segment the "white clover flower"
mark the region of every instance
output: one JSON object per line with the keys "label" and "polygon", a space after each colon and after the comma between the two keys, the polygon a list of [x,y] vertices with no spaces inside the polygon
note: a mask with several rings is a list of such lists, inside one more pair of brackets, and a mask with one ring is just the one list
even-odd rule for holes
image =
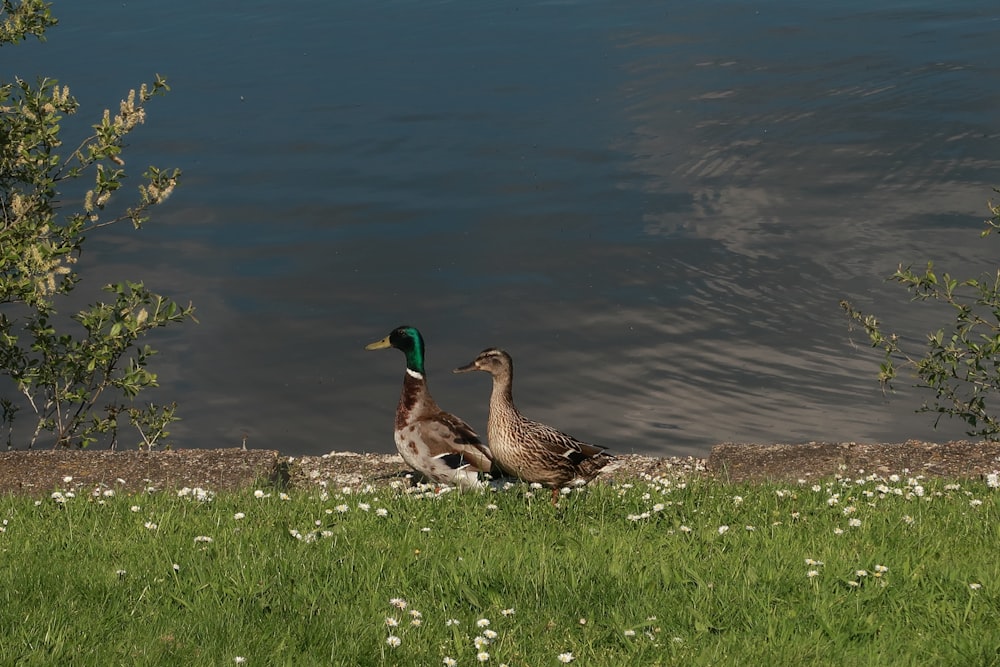
{"label": "white clover flower", "polygon": [[818,576],[820,574],[818,570],[812,569],[814,570],[809,570],[806,575],[806,576],[810,578],[814,578]]}
{"label": "white clover flower", "polygon": [[158,529],[158,524],[155,523],[151,521],[148,521],[144,523],[144,527],[149,530],[154,531]]}
{"label": "white clover flower", "polygon": [[662,503],[658,503],[653,505],[652,510],[654,512],[660,512],[664,510],[666,506]]}
{"label": "white clover flower", "polygon": [[388,601],[390,605],[399,609],[406,609],[408,605],[407,601],[402,598],[392,598]]}
{"label": "white clover flower", "polygon": [[498,633],[490,629],[485,629],[482,634],[482,636],[489,640],[494,640],[498,637]]}
{"label": "white clover flower", "polygon": [[115,491],[112,489],[107,489],[103,491],[102,495],[105,497],[111,497],[115,496]]}
{"label": "white clover flower", "polygon": [[834,532],[835,535],[841,535],[844,533],[843,529],[838,527],[839,528],[835,528],[833,532]]}
{"label": "white clover flower", "polygon": [[983,586],[979,583],[970,583],[969,586],[971,590],[980,590]]}
{"label": "white clover flower", "polygon": [[873,567],[877,577],[878,576],[885,573],[889,571],[889,568],[886,566],[877,564]]}
{"label": "white clover flower", "polygon": [[268,497],[263,490],[258,489],[254,491],[254,497],[259,499],[263,498]]}
{"label": "white clover flower", "polygon": [[234,520],[241,520],[245,518],[246,514],[242,512],[238,512],[233,515]]}
{"label": "white clover flower", "polygon": [[490,659],[490,655],[488,652],[482,651],[477,653],[476,657],[477,661],[482,662],[486,662]]}
{"label": "white clover flower", "polygon": [[860,519],[856,518],[852,518],[848,521],[848,525],[851,527],[860,527],[862,523]]}
{"label": "white clover flower", "polygon": [[242,656],[238,656],[234,657],[234,663],[237,664],[243,664],[246,662],[246,658]]}
{"label": "white clover flower", "polygon": [[477,619],[476,626],[480,628],[485,628],[489,626],[490,625],[490,621],[486,618],[482,618],[478,620]]}
{"label": "white clover flower", "polygon": [[473,642],[478,652],[482,650],[491,643],[489,639],[484,636],[478,636],[474,638]]}
{"label": "white clover flower", "polygon": [[1000,488],[1000,476],[997,472],[993,472],[986,475],[986,482],[988,487],[992,489]]}
{"label": "white clover flower", "polygon": [[73,480],[73,476],[72,476],[66,475],[68,476],[64,476],[62,481],[67,484],[72,482]]}
{"label": "white clover flower", "polygon": [[693,532],[691,528],[685,525],[681,525],[678,529],[682,532],[687,533]]}
{"label": "white clover flower", "polygon": [[194,537],[194,542],[199,543],[211,543],[215,541],[212,537],[201,535]]}
{"label": "white clover flower", "polygon": [[557,657],[560,662],[565,664],[573,661],[575,656],[570,652],[566,652],[558,655]]}
{"label": "white clover flower", "polygon": [[173,563],[172,565],[172,569],[173,569],[175,573],[179,573],[180,569],[180,565],[176,563]]}
{"label": "white clover flower", "polygon": [[388,627],[398,627],[399,623],[398,619],[391,617],[385,617],[385,625]]}
{"label": "white clover flower", "polygon": [[978,499],[974,499],[969,502],[970,506],[975,507],[982,505],[982,500]]}
{"label": "white clover flower", "polygon": [[458,663],[457,660],[447,656],[443,658],[442,663],[447,667],[456,667]]}
{"label": "white clover flower", "polygon": [[386,640],[386,642],[390,647],[395,648],[399,647],[402,643],[400,637],[393,635],[389,635]]}
{"label": "white clover flower", "polygon": [[867,570],[861,569],[860,569],[855,572],[855,575],[860,578],[868,576],[868,574]]}
{"label": "white clover flower", "polygon": [[383,508],[380,508],[376,509],[375,514],[380,517],[387,517],[389,513],[387,509]]}
{"label": "white clover flower", "polygon": [[722,525],[718,527],[718,535],[722,535],[729,531],[730,527],[727,525]]}
{"label": "white clover flower", "polygon": [[446,626],[450,627],[451,626],[456,626],[460,624],[460,620],[452,618],[446,620]]}
{"label": "white clover flower", "polygon": [[914,485],[912,489],[913,494],[919,497],[924,496],[925,490],[923,486],[919,485]]}
{"label": "white clover flower", "polygon": [[130,511],[134,513],[137,513],[141,511],[141,507],[137,505],[133,505],[130,507]]}
{"label": "white clover flower", "polygon": [[633,629],[627,629],[622,633],[627,637],[633,637],[636,635],[636,631]]}
{"label": "white clover flower", "polygon": [[501,610],[501,615],[505,616],[506,617],[512,616],[516,613],[514,608],[509,608],[507,609]]}
{"label": "white clover flower", "polygon": [[744,500],[743,496],[736,495],[732,497],[732,499],[733,503],[738,506],[742,504]]}

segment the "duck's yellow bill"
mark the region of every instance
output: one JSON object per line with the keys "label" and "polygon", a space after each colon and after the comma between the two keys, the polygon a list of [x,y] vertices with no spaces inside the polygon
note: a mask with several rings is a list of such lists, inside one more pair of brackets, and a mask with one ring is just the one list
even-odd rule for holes
{"label": "duck's yellow bill", "polygon": [[375,342],[373,342],[365,346],[365,350],[371,350],[382,349],[392,347],[388,336],[384,338]]}

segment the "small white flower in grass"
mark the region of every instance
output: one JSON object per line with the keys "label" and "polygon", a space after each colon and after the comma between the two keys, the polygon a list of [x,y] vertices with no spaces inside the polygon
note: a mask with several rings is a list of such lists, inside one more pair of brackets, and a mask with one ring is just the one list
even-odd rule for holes
{"label": "small white flower in grass", "polygon": [[73,481],[73,477],[71,476],[64,476],[63,478],[63,482],[69,484],[67,483],[71,483]]}
{"label": "small white flower in grass", "polygon": [[665,509],[665,505],[661,503],[656,503],[658,504],[654,504],[652,508],[653,512],[660,512],[664,510]]}
{"label": "small white flower in grass", "polygon": [[756,529],[754,526],[750,525],[746,525],[745,528],[746,531],[751,532],[755,531]]}
{"label": "small white flower in grass", "polygon": [[912,516],[908,515],[904,515],[902,518],[903,522],[909,525],[915,524],[915,520]]}
{"label": "small white flower in grass", "polygon": [[841,535],[845,532],[844,531],[843,529],[838,527],[839,528],[835,528],[833,531],[835,535]]}
{"label": "small white flower in grass", "polygon": [[489,661],[490,657],[490,653],[483,651],[477,653],[476,658],[479,662],[485,662]]}
{"label": "small white flower in grass", "polygon": [[505,616],[506,617],[512,616],[516,613],[514,608],[509,608],[501,611],[501,615]]}
{"label": "small white flower in grass", "polygon": [[726,525],[722,525],[718,527],[718,532],[721,536],[722,535],[729,531],[730,526]]}
{"label": "small white flower in grass", "polygon": [[570,652],[565,652],[558,655],[557,657],[560,662],[565,664],[573,661],[575,656]]}
{"label": "small white flower in grass", "polygon": [[172,564],[172,568],[176,574],[177,573],[180,571],[180,565],[176,563],[174,563]]}
{"label": "small white flower in grass", "polygon": [[102,492],[103,497],[112,497],[115,495],[115,491],[112,489],[107,489]]}
{"label": "small white flower in grass", "polygon": [[975,507],[982,505],[982,500],[976,499],[974,499],[969,502],[970,506]]}
{"label": "small white flower in grass", "polygon": [[687,533],[693,532],[691,528],[685,525],[681,525],[678,529],[682,532]]}
{"label": "small white flower in grass", "polygon": [[419,619],[422,618],[422,614],[419,610],[413,609],[408,612],[411,617]]}
{"label": "small white flower in grass", "polygon": [[810,558],[805,558],[805,564],[808,566],[822,566],[825,564],[821,561],[820,561]]}
{"label": "small white flower in grass", "polygon": [[732,499],[733,503],[738,506],[742,504],[744,500],[743,496],[736,495],[732,497]]}
{"label": "small white flower in grass", "polygon": [[587,624],[587,619],[585,618],[580,618],[579,621],[578,621],[581,626]]}
{"label": "small white flower in grass", "polygon": [[258,499],[260,499],[265,498],[270,496],[270,494],[266,494],[263,490],[258,489],[254,491],[254,497]]}
{"label": "small white flower in grass", "polygon": [[861,520],[857,518],[852,518],[848,521],[848,525],[851,527],[860,527],[862,524]]}
{"label": "small white flower in grass", "polygon": [[137,505],[133,505],[130,507],[130,511],[134,513],[137,513],[141,511],[141,507]]}
{"label": "small white flower in grass", "polygon": [[812,491],[817,493],[821,491],[822,487],[818,484],[814,484],[811,488]]}
{"label": "small white flower in grass", "polygon": [[242,512],[238,512],[233,515],[234,520],[241,520],[245,518],[246,514]]}
{"label": "small white flower in grass", "polygon": [[494,640],[498,637],[498,633],[494,631],[489,629],[485,629],[482,634],[482,636],[489,640]]}
{"label": "small white flower in grass", "polygon": [[868,574],[867,570],[862,569],[858,569],[855,573],[856,576],[860,578],[868,576]]}
{"label": "small white flower in grass", "polygon": [[536,490],[543,489],[542,484],[535,482],[534,482],[529,485],[530,489]]}
{"label": "small white flower in grass", "polygon": [[400,624],[397,618],[391,617],[385,617],[385,625],[388,627],[396,627]]}
{"label": "small white flower in grass", "polygon": [[477,651],[481,651],[490,644],[490,640],[484,636],[478,636],[474,638],[473,642]]}
{"label": "small white flower in grass", "polygon": [[800,513],[797,511],[793,512],[790,515],[793,520],[798,520],[800,517]]}
{"label": "small white flower in grass", "polygon": [[399,609],[407,609],[408,603],[405,599],[401,598],[392,598],[388,601],[390,605]]}
{"label": "small white flower in grass", "polygon": [[283,501],[288,501],[290,500],[290,496],[286,493],[283,492],[279,494],[279,499]]}
{"label": "small white flower in grass", "polygon": [[212,537],[201,535],[194,537],[194,542],[199,543],[211,543],[215,541]]}
{"label": "small white flower in grass", "polygon": [[993,472],[986,475],[986,482],[988,487],[992,489],[1000,488],[1000,476],[997,472]]}
{"label": "small white flower in grass", "polygon": [[447,619],[446,622],[446,626],[450,627],[451,626],[456,626],[460,624],[459,620],[457,619],[451,618],[453,619]]}
{"label": "small white flower in grass", "polygon": [[980,590],[983,586],[979,583],[970,583],[969,585],[970,589],[976,591],[976,590]]}
{"label": "small white flower in grass", "polygon": [[498,509],[498,505],[490,503],[492,504],[488,504],[484,507],[488,510],[493,511]]}
{"label": "small white flower in grass", "polygon": [[490,621],[486,618],[482,618],[478,620],[477,619],[476,626],[480,628],[485,628],[489,626],[490,625]]}
{"label": "small white flower in grass", "polygon": [[838,504],[839,504],[839,495],[832,495],[834,496],[830,496],[827,500],[827,504],[832,507]]}
{"label": "small white flower in grass", "polygon": [[158,524],[155,523],[150,521],[148,521],[144,523],[144,527],[149,530],[154,531],[158,529]]}
{"label": "small white flower in grass", "polygon": [[818,570],[812,569],[814,570],[809,570],[806,575],[806,576],[810,578],[814,578],[818,576],[820,574]]}
{"label": "small white flower in grass", "polygon": [[912,486],[912,491],[914,495],[920,497],[924,496],[925,492],[924,487],[920,485]]}
{"label": "small white flower in grass", "polygon": [[116,574],[119,578],[123,578],[127,573],[127,571],[123,569],[118,569],[117,571],[116,569]]}
{"label": "small white flower in grass", "polygon": [[845,516],[850,515],[856,512],[856,507],[852,505],[850,506],[844,507],[842,511]]}
{"label": "small white flower in grass", "polygon": [[400,637],[393,635],[387,636],[386,642],[390,647],[395,648],[399,647],[402,643]]}
{"label": "small white flower in grass", "polygon": [[421,527],[421,532],[425,533],[429,533],[431,532],[431,528],[429,527],[423,527],[422,529]]}
{"label": "small white flower in grass", "polygon": [[859,587],[860,585],[861,584],[857,581],[853,580],[847,582],[848,585],[852,587]]}
{"label": "small white flower in grass", "polygon": [[336,512],[341,513],[345,513],[349,511],[349,507],[345,504],[341,504],[339,505],[338,505],[334,508]]}
{"label": "small white flower in grass", "polygon": [[358,508],[366,512],[370,510],[370,505],[367,503],[358,503]]}
{"label": "small white flower in grass", "polygon": [[458,663],[455,659],[445,656],[442,661],[445,667],[456,667]]}
{"label": "small white flower in grass", "polygon": [[623,634],[627,637],[632,637],[636,636],[636,631],[633,629],[626,629]]}
{"label": "small white flower in grass", "polygon": [[289,529],[289,534],[296,539],[301,540],[302,540],[302,534],[296,529]]}
{"label": "small white flower in grass", "polygon": [[242,656],[238,656],[234,657],[234,663],[239,664],[243,664],[246,662],[246,658]]}
{"label": "small white flower in grass", "polygon": [[411,620],[410,625],[414,627],[418,627],[422,625],[423,620],[419,618],[415,618]]}
{"label": "small white flower in grass", "polygon": [[380,517],[387,517],[389,513],[387,509],[383,508],[380,508],[376,509],[375,514]]}
{"label": "small white flower in grass", "polygon": [[874,567],[875,576],[878,577],[886,573],[890,569],[886,566],[877,564]]}

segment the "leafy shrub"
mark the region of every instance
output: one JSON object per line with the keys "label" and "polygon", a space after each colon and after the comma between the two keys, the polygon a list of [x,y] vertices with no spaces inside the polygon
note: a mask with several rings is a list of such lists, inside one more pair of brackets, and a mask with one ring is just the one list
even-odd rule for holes
{"label": "leafy shrub", "polygon": [[[884,353],[878,377],[883,388],[891,391],[897,375],[897,365],[912,366],[918,379],[918,387],[930,389],[935,395],[917,411],[937,413],[935,427],[942,416],[961,418],[969,427],[967,435],[996,440],[1000,430],[1000,415],[997,411],[997,403],[1000,399],[1000,269],[994,274],[984,274],[977,278],[960,279],[937,271],[930,261],[921,272],[901,265],[889,279],[903,285],[912,295],[913,301],[936,301],[951,306],[955,320],[947,326],[927,334],[923,353],[906,349],[899,334],[884,331],[876,316],[860,312],[847,301],[840,302],[854,325],[860,326],[869,337],[872,347],[881,348]],[[986,221],[983,237],[1000,228],[1000,207],[990,203],[992,218]]]}
{"label": "leafy shrub", "polygon": [[[135,203],[121,208],[118,192],[126,176],[122,154],[127,135],[144,122],[146,102],[169,89],[158,75],[153,83],[130,91],[115,114],[106,109],[91,135],[74,150],[61,154],[61,120],[78,112],[78,102],[55,80],[0,82],[0,188],[0,372],[11,379],[21,398],[0,397],[0,422],[6,429],[8,449],[13,446],[13,426],[17,413],[28,406],[37,420],[28,447],[33,446],[43,432],[53,433],[56,446],[87,446],[106,433],[115,446],[119,416],[126,415],[141,437],[140,445],[152,446],[166,434],[165,427],[175,419],[175,405],[135,407],[132,400],[145,388],[156,386],[156,376],[145,367],[154,350],[138,342],[152,329],[193,318],[193,310],[152,292],[140,282],[122,282],[104,287],[109,297],[67,317],[59,317],[55,304],[75,289],[81,278],[76,269],[86,235],[95,230],[128,220],[138,229],[147,219],[149,210],[167,198],[180,178],[180,171],[147,168]],[[42,40],[46,29],[57,23],[41,0],[3,1],[0,10],[0,46],[15,44],[32,35]],[[61,187],[89,178],[92,184],[74,210],[63,211],[58,203]]]}

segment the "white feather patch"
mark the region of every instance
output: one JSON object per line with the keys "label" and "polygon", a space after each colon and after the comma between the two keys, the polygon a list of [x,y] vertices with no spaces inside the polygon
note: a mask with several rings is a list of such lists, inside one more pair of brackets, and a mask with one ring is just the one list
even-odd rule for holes
{"label": "white feather patch", "polygon": [[420,373],[409,368],[406,368],[406,372],[412,377],[416,378],[417,379],[423,379],[424,376]]}

